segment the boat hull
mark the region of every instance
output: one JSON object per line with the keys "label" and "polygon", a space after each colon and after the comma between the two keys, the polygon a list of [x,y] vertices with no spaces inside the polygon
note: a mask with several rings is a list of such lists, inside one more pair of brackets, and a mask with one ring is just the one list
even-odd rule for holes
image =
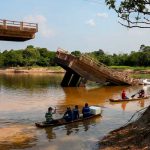
{"label": "boat hull", "polygon": [[49,124],[45,122],[39,122],[35,123],[36,126],[40,128],[52,127],[64,125],[68,124],[72,124],[76,122],[82,122],[89,119],[99,117],[102,115],[100,114],[96,114],[98,115],[92,115],[88,117],[85,118],[81,117],[79,119],[72,121],[66,122],[64,119],[60,119],[54,120],[56,122],[54,123]]}
{"label": "boat hull", "polygon": [[138,98],[126,99],[109,99],[110,102],[118,102],[131,101],[135,101],[144,99],[148,99],[150,96],[147,96],[142,98]]}

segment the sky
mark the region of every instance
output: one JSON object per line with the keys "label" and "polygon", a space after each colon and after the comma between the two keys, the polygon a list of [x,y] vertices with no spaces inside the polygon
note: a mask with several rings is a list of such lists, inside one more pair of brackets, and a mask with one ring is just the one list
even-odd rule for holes
{"label": "sky", "polygon": [[87,52],[96,51],[100,49],[109,54],[116,53],[129,53],[132,51],[138,51],[142,44],[146,45],[150,45],[149,34],[150,36],[150,29],[141,29],[137,28],[133,29],[128,29],[120,25],[118,22],[117,14],[113,10],[109,10],[107,6],[105,5],[104,0],[1,0],[0,19],[31,22],[38,23],[39,27],[39,31],[36,35],[34,39],[24,42],[12,42],[0,41],[0,51],[8,50],[13,49],[22,49],[29,45],[33,45],[36,47],[43,47],[56,52],[59,47],[70,52],[72,51],[79,50],[82,52]]}

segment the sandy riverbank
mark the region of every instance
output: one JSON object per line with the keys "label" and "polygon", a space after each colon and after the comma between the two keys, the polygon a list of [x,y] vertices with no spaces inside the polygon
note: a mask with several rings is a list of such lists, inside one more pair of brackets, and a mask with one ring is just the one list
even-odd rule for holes
{"label": "sandy riverbank", "polygon": [[44,67],[39,68],[41,67],[38,68],[23,68],[25,67],[21,68],[17,68],[14,67],[10,68],[4,68],[6,69],[0,68],[0,73],[65,73],[65,70],[61,68],[57,68],[53,67],[50,68]]}
{"label": "sandy riverbank", "polygon": [[[0,68],[0,73],[65,73],[65,70],[63,68],[56,66],[58,67],[18,67],[20,68],[16,67],[2,68]],[[119,72],[123,72],[129,74],[127,75],[132,74],[150,74],[150,70],[139,70],[123,69],[113,69]]]}

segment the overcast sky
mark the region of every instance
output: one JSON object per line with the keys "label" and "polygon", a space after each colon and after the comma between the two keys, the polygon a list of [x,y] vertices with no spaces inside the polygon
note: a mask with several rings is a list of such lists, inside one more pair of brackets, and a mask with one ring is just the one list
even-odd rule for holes
{"label": "overcast sky", "polygon": [[0,41],[0,50],[2,51],[6,49],[20,49],[24,48],[28,45],[33,45],[36,47],[44,47],[50,50],[56,51],[58,47],[62,48],[69,51],[79,50],[82,52],[87,52],[102,49],[108,53],[129,53],[134,50],[138,50],[141,44],[150,45],[150,29],[127,29],[119,24],[118,21],[117,14],[113,11],[108,9],[105,4],[103,0],[1,0],[0,19],[6,19],[10,20],[23,21],[34,22],[39,24],[39,31],[36,35],[35,39],[30,40],[26,42],[12,42]]}

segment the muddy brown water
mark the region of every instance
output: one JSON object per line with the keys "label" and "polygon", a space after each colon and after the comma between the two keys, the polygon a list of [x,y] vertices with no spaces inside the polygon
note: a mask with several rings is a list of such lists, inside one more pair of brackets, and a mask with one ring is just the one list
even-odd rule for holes
{"label": "muddy brown water", "polygon": [[[130,102],[119,103],[115,104],[108,101],[109,98],[120,98],[120,94],[123,89],[125,89],[129,97],[136,92],[142,88],[144,88],[147,94],[150,94],[150,87],[148,86],[103,86],[87,85],[87,87],[75,88],[64,88],[60,87],[60,83],[63,77],[63,74],[1,74],[0,77],[0,150],[14,149],[41,150],[95,150],[99,148],[98,141],[110,131],[115,129],[123,125],[128,121],[135,111],[142,109],[150,104],[150,100],[145,100]],[[54,118],[62,117],[63,113],[68,105],[72,107],[78,103],[80,110],[80,112],[85,102],[87,102],[91,105],[97,105],[102,106],[103,111],[102,113],[102,117],[81,122],[70,125],[66,125],[57,127],[42,129],[36,128],[34,124],[36,122],[45,120],[44,115],[47,110],[48,106],[57,107],[57,112],[54,116]]]}

